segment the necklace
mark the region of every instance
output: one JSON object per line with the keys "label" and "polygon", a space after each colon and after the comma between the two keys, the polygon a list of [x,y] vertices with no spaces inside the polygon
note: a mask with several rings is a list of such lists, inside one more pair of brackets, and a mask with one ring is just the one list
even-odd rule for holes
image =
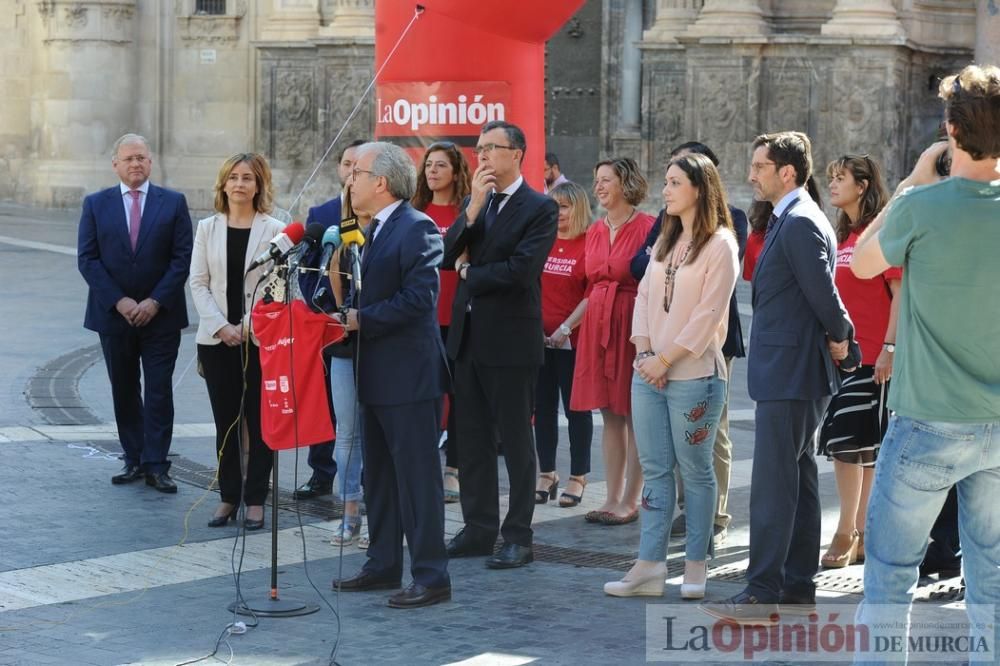
{"label": "necklace", "polygon": [[615,225],[611,222],[610,218],[610,214],[606,215],[605,220],[606,224],[612,232],[615,232],[623,226],[630,221],[637,211],[633,206],[632,210],[627,218],[619,224]]}
{"label": "necklace", "polygon": [[677,258],[679,248],[679,244],[674,247],[668,260],[665,273],[664,308],[665,312],[669,313],[673,298],[674,289],[676,280],[676,274],[679,269],[686,261],[692,246],[692,242],[690,240],[685,246],[678,261]]}

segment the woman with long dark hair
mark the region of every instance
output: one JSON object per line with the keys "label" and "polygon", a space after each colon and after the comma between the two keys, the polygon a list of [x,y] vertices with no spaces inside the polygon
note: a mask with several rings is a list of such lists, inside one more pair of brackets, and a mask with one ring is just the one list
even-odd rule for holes
{"label": "woman with long dark hair", "polygon": [[676,494],[674,471],[678,467],[685,488],[686,534],[685,572],[680,594],[686,600],[705,597],[707,557],[711,552],[717,488],[713,464],[713,444],[726,397],[727,365],[722,349],[727,333],[729,304],[739,268],[738,247],[720,175],[706,155],[691,153],[671,159],[666,171],[663,192],[665,204],[664,224],[639,287],[632,324],[632,340],[636,349],[632,387],[633,424],[645,484],[642,492],[639,560],[621,580],[605,584],[605,593],[615,596],[662,596],[666,569],[666,557]]}
{"label": "woman with long dark hair", "polygon": [[[460,149],[452,141],[433,142],[426,150],[419,165],[416,191],[411,201],[413,207],[427,214],[435,223],[443,237],[458,216],[460,203],[471,192],[471,177],[467,162]],[[454,394],[448,394],[448,403],[446,457],[444,475],[444,497],[446,503],[459,502],[458,449],[457,431],[455,423],[456,399]],[[438,303],[438,317],[442,339],[446,341],[451,318],[452,306],[459,278],[457,271],[440,271],[440,291]]]}
{"label": "woman with long dark hair", "polygon": [[846,155],[828,164],[827,173],[829,178],[831,203],[840,210],[835,224],[838,243],[835,283],[855,327],[855,336],[862,353],[862,363],[854,372],[841,372],[842,386],[830,403],[820,434],[819,453],[833,460],[840,503],[840,516],[833,540],[820,562],[824,568],[841,568],[864,559],[864,524],[877,454],[888,418],[886,396],[892,371],[898,309],[898,295],[902,278],[901,268],[891,268],[871,279],[860,279],[849,269],[858,237],[883,208],[889,197],[878,165],[871,157]]}

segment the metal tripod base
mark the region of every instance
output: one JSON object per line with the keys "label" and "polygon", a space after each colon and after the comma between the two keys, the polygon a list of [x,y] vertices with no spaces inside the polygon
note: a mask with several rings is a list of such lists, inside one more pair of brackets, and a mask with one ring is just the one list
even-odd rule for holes
{"label": "metal tripod base", "polygon": [[259,617],[294,617],[312,614],[320,610],[320,606],[293,599],[284,598],[278,599],[268,599],[260,602],[244,603],[238,605],[234,602],[228,606],[226,610],[245,616],[255,615]]}

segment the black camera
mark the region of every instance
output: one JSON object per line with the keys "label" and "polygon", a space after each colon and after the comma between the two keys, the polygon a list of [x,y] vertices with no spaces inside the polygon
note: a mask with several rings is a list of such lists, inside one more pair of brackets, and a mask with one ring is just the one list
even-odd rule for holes
{"label": "black camera", "polygon": [[936,172],[940,177],[945,178],[949,177],[952,163],[952,158],[950,153],[950,149],[947,149],[942,152],[936,160],[935,167]]}

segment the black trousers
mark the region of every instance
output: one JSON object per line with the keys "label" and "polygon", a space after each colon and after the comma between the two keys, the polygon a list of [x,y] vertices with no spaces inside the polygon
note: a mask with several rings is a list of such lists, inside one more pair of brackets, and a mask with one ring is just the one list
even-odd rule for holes
{"label": "black trousers", "polygon": [[404,534],[409,548],[413,581],[426,587],[443,587],[451,584],[447,569],[448,561],[444,538],[444,515],[443,488],[437,444],[439,438],[442,400],[435,399],[399,405],[364,405],[364,495],[369,523],[370,545],[367,552],[369,558],[363,568],[380,577],[401,578],[403,563],[402,547]]}
{"label": "black trousers", "polygon": [[[454,393],[448,393],[448,402],[447,437],[445,448],[446,466],[458,469],[458,439],[456,416],[456,397]],[[449,326],[440,326],[442,342],[446,344]],[[448,360],[450,374],[454,377],[455,370],[454,361]]]}
{"label": "black trousers", "polygon": [[[478,543],[495,540],[499,530],[505,542],[531,547],[536,461],[531,421],[537,373],[536,366],[500,367],[482,365],[467,358],[463,350],[455,364],[455,393],[460,396],[460,407],[457,413],[457,424],[461,445],[459,449],[460,494],[466,532]],[[501,441],[510,484],[509,509],[501,528],[499,519],[498,446]]]}
{"label": "black trousers", "polygon": [[817,431],[824,417],[830,397],[817,400],[781,400],[757,402],[755,416],[755,440],[751,483],[749,564],[747,572],[747,590],[763,603],[777,603],[782,590],[800,597],[815,595],[814,576],[818,569],[821,529],[821,510],[818,491],[818,473],[815,458]]}
{"label": "black trousers", "polygon": [[[116,423],[126,463],[130,465],[140,465],[148,473],[155,474],[168,471],[170,465],[167,456],[171,444],[174,415],[172,379],[180,342],[180,331],[152,332],[146,327],[137,327],[120,334],[99,334],[111,386]],[[140,385],[140,366],[143,380]]]}
{"label": "black trousers", "polygon": [[[263,505],[267,499],[269,476],[272,468],[273,452],[263,443],[260,420],[261,371],[258,349],[253,343],[246,347],[230,347],[224,344],[212,345],[198,344],[198,356],[205,378],[216,428],[216,448],[219,465],[219,486],[222,501],[239,506],[243,481],[241,450],[246,447],[248,454],[245,489],[241,499],[249,506]],[[248,349],[245,394],[243,388],[242,357],[243,349]],[[249,436],[249,442],[244,439],[244,425]]]}
{"label": "black trousers", "polygon": [[556,470],[556,453],[558,442],[558,413],[560,398],[568,421],[571,460],[570,473],[579,477],[590,473],[591,447],[593,432],[593,417],[590,411],[571,411],[569,407],[574,373],[576,351],[572,349],[554,349],[546,348],[545,361],[539,371],[536,394],[534,428],[537,450],[539,471],[545,473]]}

